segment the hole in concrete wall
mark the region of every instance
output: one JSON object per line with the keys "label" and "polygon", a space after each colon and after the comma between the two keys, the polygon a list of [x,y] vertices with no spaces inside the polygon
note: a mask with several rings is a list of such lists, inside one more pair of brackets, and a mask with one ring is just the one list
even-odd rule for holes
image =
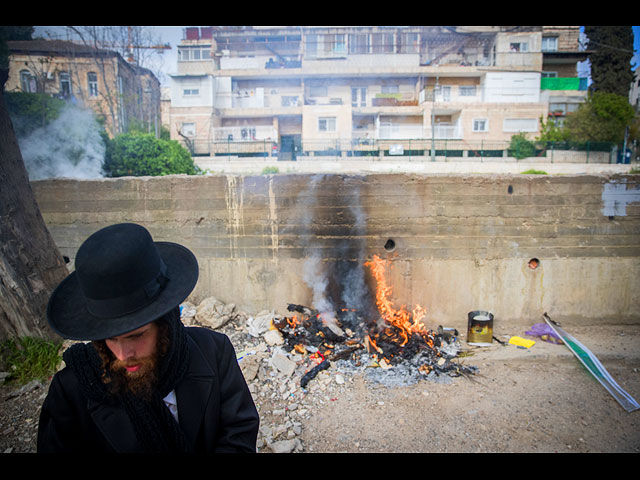
{"label": "hole in concrete wall", "polygon": [[533,269],[534,270],[538,268],[540,264],[540,263],[539,259],[535,258],[533,258],[529,260],[528,264],[529,268]]}
{"label": "hole in concrete wall", "polygon": [[384,247],[384,248],[387,252],[391,252],[395,250],[396,245],[394,240],[392,239],[388,239],[385,244]]}
{"label": "hole in concrete wall", "polygon": [[508,194],[512,194],[513,193],[513,189],[512,185],[509,185],[508,188]]}

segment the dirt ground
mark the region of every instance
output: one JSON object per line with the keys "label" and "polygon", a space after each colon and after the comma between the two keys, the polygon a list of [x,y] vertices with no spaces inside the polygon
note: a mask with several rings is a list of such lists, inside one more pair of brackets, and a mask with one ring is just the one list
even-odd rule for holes
{"label": "dirt ground", "polygon": [[[394,452],[413,453],[530,452],[534,453],[603,452],[640,453],[640,410],[629,413],[599,384],[566,347],[540,341],[528,350],[496,344],[485,348],[476,347],[464,361],[479,368],[479,373],[473,377],[458,377],[449,382],[423,381],[415,385],[391,388],[370,382],[362,375],[353,377],[346,388],[315,411],[305,425],[303,440],[308,452]],[[596,355],[619,385],[640,402],[640,329],[636,327],[612,327],[567,329]]]}
{"label": "dirt ground", "polygon": [[[305,453],[454,453],[496,452],[569,453],[640,452],[640,409],[628,414],[587,371],[565,346],[539,341],[528,350],[496,343],[489,347],[471,347],[461,362],[478,367],[478,373],[470,377],[443,378],[437,381],[425,380],[408,386],[392,386],[372,380],[362,371],[343,376],[345,383],[327,382],[330,386],[320,389],[321,375],[310,386],[309,393],[301,402],[307,412],[300,437]],[[566,329],[594,352],[620,386],[640,402],[640,326],[609,326]],[[0,453],[35,452],[38,413],[48,385],[34,385],[28,391],[16,392],[16,387],[0,386]],[[267,424],[271,421],[269,409],[262,407],[261,422]],[[328,381],[338,374],[333,368],[321,373]],[[522,334],[514,330],[503,337]]]}

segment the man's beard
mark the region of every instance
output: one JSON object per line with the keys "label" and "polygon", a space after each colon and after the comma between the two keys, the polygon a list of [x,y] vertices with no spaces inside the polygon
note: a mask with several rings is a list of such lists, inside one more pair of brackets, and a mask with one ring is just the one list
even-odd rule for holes
{"label": "man's beard", "polygon": [[[118,360],[108,348],[105,341],[94,341],[93,344],[102,360],[103,366],[102,380],[109,388],[111,393],[116,395],[130,393],[138,398],[148,402],[152,397],[159,380],[159,368],[164,357],[167,353],[170,345],[169,327],[166,321],[158,321],[158,341],[155,352],[152,356],[140,359],[132,359],[123,362]],[[128,372],[125,366],[140,365],[139,369],[134,372]]]}
{"label": "man's beard", "polygon": [[[151,399],[158,378],[157,371],[157,364],[158,358],[156,354],[154,356],[138,359],[131,359],[124,362],[114,358],[110,365],[111,377],[117,389],[121,391],[127,391],[135,396],[147,401]],[[125,367],[139,364],[140,368],[134,372],[128,372]]]}

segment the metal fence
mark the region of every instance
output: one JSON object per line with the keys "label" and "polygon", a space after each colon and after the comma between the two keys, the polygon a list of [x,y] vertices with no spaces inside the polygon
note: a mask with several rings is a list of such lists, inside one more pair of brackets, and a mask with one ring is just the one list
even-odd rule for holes
{"label": "metal fence", "polygon": [[300,158],[332,158],[367,159],[375,158],[389,160],[396,158],[401,159],[432,160],[445,161],[465,158],[479,160],[515,158],[517,161],[525,158],[535,158],[552,162],[593,163],[629,163],[636,160],[636,151],[628,145],[626,154],[623,154],[623,143],[610,142],[535,142],[512,149],[509,141],[470,141],[454,139],[390,139],[386,140],[363,138],[299,141],[293,148],[283,151],[283,146],[270,139],[260,140],[247,139],[238,141],[230,137],[226,140],[214,141],[201,141],[185,146],[196,156],[226,157],[230,159],[275,157],[281,160],[294,160]]}

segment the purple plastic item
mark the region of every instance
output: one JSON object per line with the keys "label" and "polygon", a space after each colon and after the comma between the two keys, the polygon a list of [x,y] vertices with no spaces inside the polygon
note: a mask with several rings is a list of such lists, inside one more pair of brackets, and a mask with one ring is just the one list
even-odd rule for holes
{"label": "purple plastic item", "polygon": [[531,330],[526,331],[525,334],[533,336],[539,337],[543,340],[552,343],[559,344],[563,343],[562,339],[545,323],[535,323],[531,328]]}

